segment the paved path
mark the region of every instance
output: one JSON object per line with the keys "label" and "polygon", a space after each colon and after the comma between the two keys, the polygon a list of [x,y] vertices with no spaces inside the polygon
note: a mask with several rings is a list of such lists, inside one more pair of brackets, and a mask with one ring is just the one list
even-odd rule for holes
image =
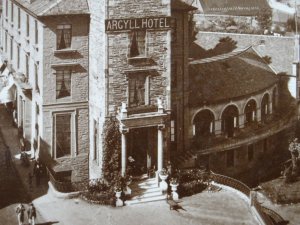
{"label": "paved path", "polygon": [[[54,197],[52,193],[48,190],[47,181],[44,179],[40,186],[36,186],[34,180],[31,186],[28,183],[28,173],[32,171],[32,167],[27,168],[22,166],[18,157],[19,152],[18,147],[17,129],[12,127],[10,118],[0,105],[0,126],[3,132],[2,145],[0,145],[0,155],[1,187],[6,186],[6,192],[0,196],[1,204],[5,195],[8,196],[7,202],[0,207],[0,225],[13,225],[17,224],[15,212],[16,203],[21,202],[28,203],[31,199],[34,203],[38,212],[37,225],[50,225],[54,224],[61,225],[116,225],[120,224],[137,225],[209,225],[255,225],[257,224],[249,210],[247,203],[231,192],[223,190],[213,193],[204,192],[190,197],[183,198],[180,203],[184,210],[174,211],[170,211],[166,202],[156,202],[118,208],[114,208],[106,206],[93,205],[79,199],[59,199]],[[3,147],[5,143],[9,146],[14,160],[15,170],[6,171],[5,164],[3,164]],[[13,178],[13,183],[9,183],[9,178]]]}

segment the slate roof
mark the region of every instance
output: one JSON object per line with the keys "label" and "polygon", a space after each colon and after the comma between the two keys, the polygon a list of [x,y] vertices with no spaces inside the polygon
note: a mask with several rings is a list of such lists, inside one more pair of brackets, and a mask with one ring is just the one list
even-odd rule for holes
{"label": "slate roof", "polygon": [[278,78],[276,74],[254,50],[251,46],[249,48],[239,51],[229,53],[209,58],[192,61],[189,66],[190,86],[189,104],[193,107],[211,104],[243,97],[249,95],[262,91],[278,82]]}
{"label": "slate roof", "polygon": [[204,13],[207,14],[229,15],[244,16],[253,16],[257,15],[259,11],[263,8],[270,8],[269,4],[268,4],[267,0],[199,0],[202,7]]}
{"label": "slate roof", "polygon": [[31,3],[25,0],[13,0],[14,2],[32,14],[38,17],[46,16],[61,15],[70,15],[89,14],[89,10],[87,0],[35,0]]}

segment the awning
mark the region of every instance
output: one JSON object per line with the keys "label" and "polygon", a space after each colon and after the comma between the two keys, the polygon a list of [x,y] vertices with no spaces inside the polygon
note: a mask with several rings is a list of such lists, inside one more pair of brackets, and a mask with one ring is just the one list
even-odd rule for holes
{"label": "awning", "polygon": [[0,92],[0,104],[2,104],[14,101],[15,97],[15,91],[16,89],[13,78],[12,76],[9,76],[7,82],[6,86],[1,89]]}

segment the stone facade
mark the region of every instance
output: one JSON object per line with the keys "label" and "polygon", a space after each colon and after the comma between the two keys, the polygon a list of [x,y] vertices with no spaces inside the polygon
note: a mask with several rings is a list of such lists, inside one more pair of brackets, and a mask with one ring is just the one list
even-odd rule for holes
{"label": "stone facade", "polygon": [[[171,97],[170,90],[171,81],[170,77],[171,69],[171,29],[169,28],[146,30],[145,41],[145,54],[141,57],[130,57],[130,47],[134,30],[105,31],[105,20],[124,19],[130,19],[135,18],[140,19],[152,17],[171,17],[170,1],[153,0],[138,2],[130,0],[125,1],[106,1],[104,4],[97,1],[89,1],[91,14],[90,35],[90,97],[89,101],[90,117],[90,178],[102,177],[102,173],[103,129],[105,118],[110,117],[117,117],[120,124],[120,130],[125,130],[129,131],[126,136],[129,145],[131,133],[132,129],[138,132],[143,131],[152,133],[141,128],[150,127],[156,127],[162,125],[164,128],[163,132],[164,140],[162,144],[163,149],[167,150],[167,144],[169,124],[166,123],[171,107]],[[145,96],[147,103],[142,107],[130,107],[129,96],[129,83],[132,76],[147,76]],[[124,118],[120,112],[122,109],[129,111]],[[123,155],[123,163],[127,162],[128,152],[127,157]],[[162,104],[163,112],[157,112]],[[141,114],[134,110],[142,110]],[[161,104],[157,103],[159,97]]]}
{"label": "stone facade", "polygon": [[[88,105],[88,41],[89,14],[84,13],[77,15],[68,15],[63,12],[58,15],[41,16],[37,17],[37,12],[32,8],[32,4],[39,4],[38,1],[27,3],[8,1],[8,5],[4,4],[5,13],[8,6],[7,12],[4,16],[2,31],[4,33],[2,42],[3,53],[6,57],[14,72],[12,73],[17,87],[17,96],[14,106],[16,107],[18,118],[18,126],[23,135],[29,142],[28,146],[34,154],[35,158],[38,158],[46,164],[48,168],[54,172],[68,170],[72,171],[70,178],[72,182],[76,182],[87,180],[88,176],[88,150],[89,146]],[[56,157],[56,135],[55,116],[65,114],[70,115],[70,142],[71,153],[61,157]],[[71,71],[69,92],[70,96],[59,98],[57,96],[57,70],[66,70]],[[57,44],[58,26],[64,24],[71,25],[71,30],[70,47],[58,50]],[[48,8],[44,9],[43,13],[47,12]]]}

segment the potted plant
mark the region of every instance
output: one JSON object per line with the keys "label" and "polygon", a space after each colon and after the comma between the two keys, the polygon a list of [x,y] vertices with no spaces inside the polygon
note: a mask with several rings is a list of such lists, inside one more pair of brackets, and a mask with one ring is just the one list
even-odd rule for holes
{"label": "potted plant", "polygon": [[114,189],[115,189],[116,205],[118,207],[123,206],[123,202],[120,198],[122,193],[123,187],[122,188],[122,183],[121,179],[117,179],[119,180],[117,181]]}
{"label": "potted plant", "polygon": [[159,176],[161,180],[161,183],[160,181],[159,185],[162,191],[167,191],[168,187],[168,185],[166,181],[166,180],[168,176],[167,170],[164,168],[159,172]]}
{"label": "potted plant", "polygon": [[164,168],[159,172],[159,176],[161,180],[165,181],[167,179],[168,175],[168,173],[166,169]]}
{"label": "potted plant", "polygon": [[179,194],[178,196],[177,190],[178,184],[179,186],[178,179],[174,177],[170,179],[170,184],[172,192],[172,199],[174,200],[178,200],[179,198]]}

